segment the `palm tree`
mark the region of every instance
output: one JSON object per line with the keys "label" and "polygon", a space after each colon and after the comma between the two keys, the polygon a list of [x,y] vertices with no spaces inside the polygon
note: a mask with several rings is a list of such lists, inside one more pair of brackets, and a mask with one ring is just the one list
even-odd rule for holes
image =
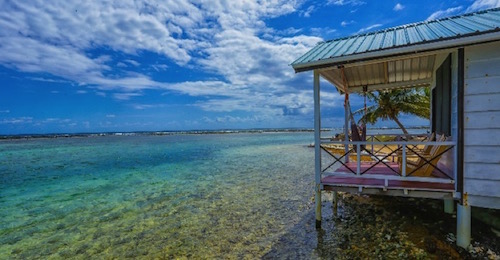
{"label": "palm tree", "polygon": [[365,114],[364,108],[355,111],[354,114],[362,114],[362,118],[359,120],[367,123],[374,124],[380,119],[385,120],[393,120],[402,130],[405,135],[408,135],[408,132],[398,118],[401,113],[415,115],[422,118],[430,119],[430,91],[428,87],[418,87],[420,88],[404,89],[399,89],[387,91],[381,91],[366,93],[367,97],[373,105],[368,106]]}

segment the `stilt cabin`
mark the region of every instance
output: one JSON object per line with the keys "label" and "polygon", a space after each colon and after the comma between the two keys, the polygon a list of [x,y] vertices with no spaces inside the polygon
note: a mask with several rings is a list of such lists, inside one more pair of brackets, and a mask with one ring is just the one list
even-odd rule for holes
{"label": "stilt cabin", "polygon": [[[466,248],[470,243],[470,229],[471,207],[500,209],[500,8],[400,26],[371,33],[356,35],[320,43],[292,63],[295,72],[313,71],[315,144],[316,214],[317,225],[321,225],[321,191],[343,192],[442,199],[445,203],[445,210],[454,211],[454,202],[457,202],[457,244]],[[422,87],[431,87],[431,125],[432,133],[425,137],[404,136],[404,138],[380,141],[376,136],[368,136],[363,140],[354,138],[354,131],[349,132],[350,112],[348,101],[349,94],[364,94],[369,92]],[[320,77],[332,84],[345,98],[345,137],[341,140],[332,140],[330,136],[320,136],[322,127],[320,105],[321,100]]]}

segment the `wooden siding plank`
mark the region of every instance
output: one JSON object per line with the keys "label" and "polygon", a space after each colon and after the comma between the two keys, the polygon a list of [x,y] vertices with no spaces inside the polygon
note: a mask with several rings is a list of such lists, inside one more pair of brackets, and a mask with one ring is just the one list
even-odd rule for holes
{"label": "wooden siding plank", "polygon": [[[495,135],[489,132],[490,129],[500,129],[500,111],[488,111],[486,112],[473,112],[465,113],[464,122],[465,120],[464,128],[469,130],[465,132],[466,136],[469,131],[473,129],[483,129],[486,131],[482,134],[486,134],[481,139],[500,139],[500,138],[484,138],[490,136],[499,137],[500,135]],[[496,130],[495,133],[500,133]]]}
{"label": "wooden siding plank", "polygon": [[465,146],[464,149],[464,159],[465,163],[473,162],[478,163],[500,163],[500,147],[496,146]]}
{"label": "wooden siding plank", "polygon": [[477,207],[488,208],[496,209],[500,209],[500,198],[496,197],[493,197],[477,196],[472,195],[468,197],[468,201],[469,205]]}
{"label": "wooden siding plank", "polygon": [[499,197],[500,199],[500,193],[499,182],[488,180],[470,179],[466,179],[465,182],[464,192],[466,192],[470,195],[475,195],[493,197]]}
{"label": "wooden siding plank", "polygon": [[500,164],[496,164],[474,163],[466,163],[464,167],[464,172],[466,179],[470,176],[476,179],[491,180],[496,181],[500,181]]}
{"label": "wooden siding plank", "polygon": [[485,77],[469,79],[466,79],[465,84],[465,95],[484,94],[491,94],[500,93],[500,76],[493,76],[489,77]]}
{"label": "wooden siding plank", "polygon": [[500,57],[500,42],[491,42],[493,43],[489,43],[483,44],[470,46],[465,48],[465,58],[466,62],[469,61],[487,60],[491,59],[491,57]]}
{"label": "wooden siding plank", "polygon": [[489,111],[500,111],[500,93],[495,93],[497,94],[479,95],[475,95],[465,96],[464,99],[464,111],[466,112]]}
{"label": "wooden siding plank", "polygon": [[[467,129],[464,133],[464,146],[498,146],[500,152],[500,138],[498,138],[500,135],[500,129]],[[500,157],[500,154],[497,155]]]}
{"label": "wooden siding plank", "polygon": [[488,60],[475,61],[471,62],[473,61],[466,62],[465,77],[466,79],[481,78],[489,77],[500,76],[500,70],[498,70],[498,66],[500,65],[500,58],[496,57],[497,58],[492,58]]}

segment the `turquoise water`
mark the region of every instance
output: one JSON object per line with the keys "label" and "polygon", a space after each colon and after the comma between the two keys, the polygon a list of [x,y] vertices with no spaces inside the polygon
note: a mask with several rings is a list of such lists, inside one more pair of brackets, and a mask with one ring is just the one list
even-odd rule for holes
{"label": "turquoise water", "polygon": [[314,150],[305,146],[313,141],[313,133],[275,133],[271,134],[230,134],[151,136],[117,136],[0,141],[0,259],[17,258],[122,258],[126,257],[139,258],[247,258],[264,257],[270,252],[287,251],[275,246],[293,227],[312,220],[313,172]]}

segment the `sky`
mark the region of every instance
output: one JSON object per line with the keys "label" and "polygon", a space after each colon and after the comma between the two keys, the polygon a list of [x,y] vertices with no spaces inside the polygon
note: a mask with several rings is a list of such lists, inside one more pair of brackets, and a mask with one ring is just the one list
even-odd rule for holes
{"label": "sky", "polygon": [[[329,0],[288,0],[252,1],[242,0],[148,1],[130,1],[32,0],[20,1],[0,0],[0,134],[63,133],[179,130],[313,127],[312,72],[295,73],[289,64],[321,41],[374,31],[399,25],[466,13],[500,6],[500,0],[481,0],[443,1],[427,0],[411,1]],[[322,82],[322,122],[324,127],[341,127],[344,115],[343,99],[328,82]],[[405,125],[426,125],[428,121],[403,115],[402,120]],[[362,105],[362,97],[352,97],[353,110]],[[378,126],[395,126],[393,122],[380,122]]]}

